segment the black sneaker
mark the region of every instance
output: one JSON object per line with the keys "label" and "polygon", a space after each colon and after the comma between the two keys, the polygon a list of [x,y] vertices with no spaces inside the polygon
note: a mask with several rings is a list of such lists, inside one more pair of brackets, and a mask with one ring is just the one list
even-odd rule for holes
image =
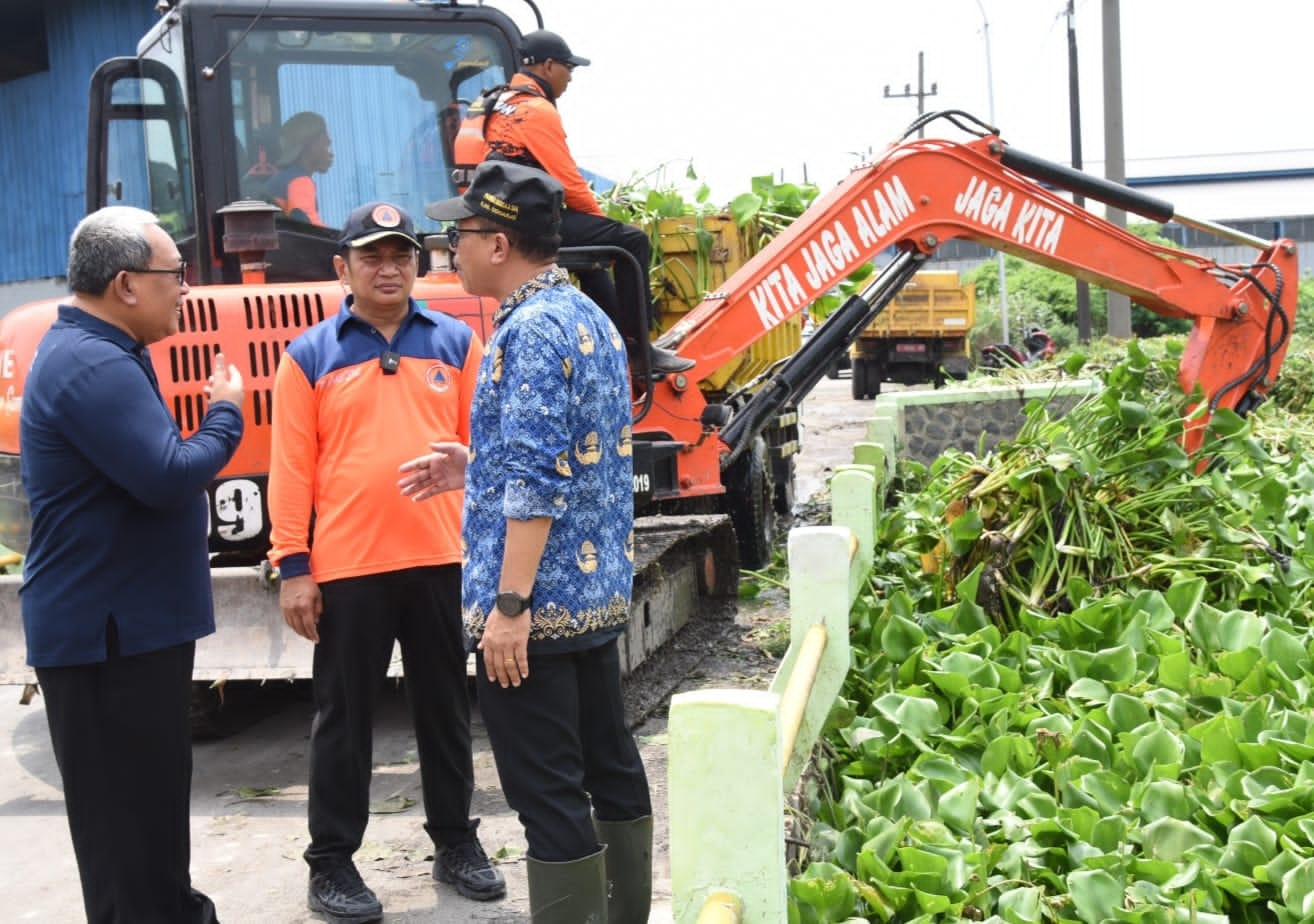
{"label": "black sneaker", "polygon": [[311,911],[320,912],[333,924],[366,924],[383,920],[383,907],[375,893],[365,885],[354,864],[347,863],[311,873],[308,896],[308,906]]}
{"label": "black sneaker", "polygon": [[433,869],[433,876],[436,880],[453,885],[462,896],[478,901],[487,901],[502,898],[506,893],[506,883],[502,874],[491,864],[477,839],[472,840],[445,847],[436,847]]}

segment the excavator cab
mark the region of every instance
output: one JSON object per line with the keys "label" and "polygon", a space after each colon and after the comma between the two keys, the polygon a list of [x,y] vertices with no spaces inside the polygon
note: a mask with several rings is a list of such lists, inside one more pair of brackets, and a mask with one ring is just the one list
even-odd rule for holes
{"label": "excavator cab", "polygon": [[[449,137],[454,108],[515,72],[520,28],[504,12],[479,4],[420,4],[398,0],[187,0],[167,7],[134,56],[111,59],[95,70],[90,91],[86,210],[127,204],[155,212],[186,260],[191,291],[183,303],[179,333],[151,350],[163,393],[184,434],[196,427],[204,411],[204,387],[216,352],[240,364],[248,385],[247,432],[233,460],[211,487],[211,551],[228,563],[259,561],[268,547],[267,482],[272,380],[288,341],[337,310],[343,295],[332,265],[341,224],[352,209],[366,201],[389,200],[408,210],[421,234],[438,228],[424,216],[424,205],[452,195]],[[0,406],[0,488],[0,536],[14,550],[26,547],[26,503],[18,487],[18,400]],[[486,338],[493,305],[464,293],[455,275],[434,266],[416,282],[416,300],[465,321]],[[0,323],[0,351],[29,358],[54,316],[54,302],[19,308]],[[274,213],[273,230],[254,251],[238,247],[226,224],[235,213],[250,214],[262,199]],[[299,212],[275,205],[293,182],[313,182],[312,209]],[[2,384],[16,397],[23,392],[27,363],[18,361]]]}
{"label": "excavator cab", "polygon": [[[239,259],[224,252],[219,209],[238,200],[258,199],[281,205],[276,222],[279,246],[268,253],[268,282],[329,280],[336,233],[349,211],[364,201],[387,200],[402,206],[424,226],[424,205],[453,194],[450,177],[452,115],[485,87],[503,82],[515,71],[518,28],[501,12],[480,6],[450,16],[409,3],[334,3],[333,15],[304,3],[189,1],[168,12],[140,44],[138,56],[108,60],[92,77],[87,211],[111,204],[135,205],[158,213],[195,272],[192,285],[241,282]],[[306,137],[289,130],[304,112],[320,116],[335,156],[327,160],[304,156]],[[315,208],[295,210],[286,204],[288,184],[311,190]]]}

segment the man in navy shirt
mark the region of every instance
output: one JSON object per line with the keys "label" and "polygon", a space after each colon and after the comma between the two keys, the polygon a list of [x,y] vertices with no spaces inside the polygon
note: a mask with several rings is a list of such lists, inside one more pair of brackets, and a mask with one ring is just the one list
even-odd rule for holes
{"label": "man in navy shirt", "polygon": [[28,658],[43,691],[89,923],[187,924],[217,921],[213,902],[191,886],[189,812],[191,769],[189,706],[195,640],[215,631],[208,558],[206,487],[232,456],[242,436],[243,377],[216,353],[208,386],[209,408],[196,432],[184,439],[164,403],[146,346],[177,332],[186,268],[174,243],[150,212],[111,206],[83,218],[70,240],[68,279],[72,295],[41,342],[26,382],[21,419],[21,481],[30,501],[32,528],[21,595]]}

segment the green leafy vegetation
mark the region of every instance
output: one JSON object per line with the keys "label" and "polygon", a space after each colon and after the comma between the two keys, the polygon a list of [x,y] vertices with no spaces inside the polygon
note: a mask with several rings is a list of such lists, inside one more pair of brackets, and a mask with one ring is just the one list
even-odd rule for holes
{"label": "green leafy vegetation", "polygon": [[236,794],[239,800],[245,801],[249,801],[273,797],[281,794],[281,789],[277,787],[248,787],[244,786],[237,789]]}
{"label": "green leafy vegetation", "polygon": [[1294,333],[1306,337],[1314,337],[1314,275],[1307,272],[1302,277],[1299,283],[1297,315],[1294,326]]}
{"label": "green leafy vegetation", "polygon": [[1202,459],[1187,458],[1177,441],[1191,400],[1175,383],[1180,343],[1171,339],[1149,350],[1134,342],[1102,373],[1107,388],[1056,420],[1034,403],[1019,437],[983,454],[947,453],[930,467],[900,462],[897,495],[879,516],[875,566],[851,616],[853,666],[823,736],[810,808],[809,866],[789,884],[791,922],[1206,922],[1297,922],[1314,920],[1314,544],[1310,423],[1299,415],[1309,396],[1267,402],[1246,420],[1224,410],[1211,420]]}
{"label": "green leafy vegetation", "polygon": [[[710,201],[710,190],[705,184],[698,186],[690,199],[667,179],[664,167],[613,187],[601,198],[602,209],[612,219],[645,226],[653,225],[663,218],[729,216],[742,228],[757,222],[769,238],[802,214],[818,195],[818,187],[812,184],[776,183],[771,176],[752,177],[749,191],[739,194],[726,205]],[[685,173],[686,180],[698,181],[696,174],[690,166]]]}
{"label": "green leafy vegetation", "polygon": [[[607,216],[646,229],[651,239],[653,256],[650,273],[655,298],[673,297],[687,306],[696,304],[725,279],[716,275],[716,263],[726,255],[717,253],[716,221],[728,222],[740,238],[739,253],[745,261],[806,210],[819,193],[815,184],[776,183],[769,175],[751,178],[749,191],[737,195],[728,203],[714,203],[707,185],[698,186],[690,198],[666,178],[664,167],[644,176],[637,176],[609,190],[600,200]],[[688,242],[671,253],[662,236],[676,234]],[[698,179],[690,166],[684,178],[694,181]],[[670,224],[677,219],[681,230],[675,233]]]}

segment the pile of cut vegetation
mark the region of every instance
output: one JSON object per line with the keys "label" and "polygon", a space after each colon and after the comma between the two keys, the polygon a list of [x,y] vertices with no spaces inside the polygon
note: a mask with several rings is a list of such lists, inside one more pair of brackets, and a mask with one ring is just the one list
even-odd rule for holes
{"label": "pile of cut vegetation", "polygon": [[1245,420],[1225,410],[1212,416],[1201,455],[1189,457],[1179,443],[1191,399],[1176,386],[1177,342],[1152,356],[1134,342],[1101,372],[1107,387],[1056,420],[1037,401],[1017,438],[984,455],[950,452],[928,468],[904,461],[879,524],[875,566],[851,616],[853,666],[823,738],[810,790],[807,866],[790,884],[791,921],[1008,922],[1294,922],[1314,920],[1314,531],[1309,523],[1314,504],[1313,433],[1301,408],[1271,400]]}

